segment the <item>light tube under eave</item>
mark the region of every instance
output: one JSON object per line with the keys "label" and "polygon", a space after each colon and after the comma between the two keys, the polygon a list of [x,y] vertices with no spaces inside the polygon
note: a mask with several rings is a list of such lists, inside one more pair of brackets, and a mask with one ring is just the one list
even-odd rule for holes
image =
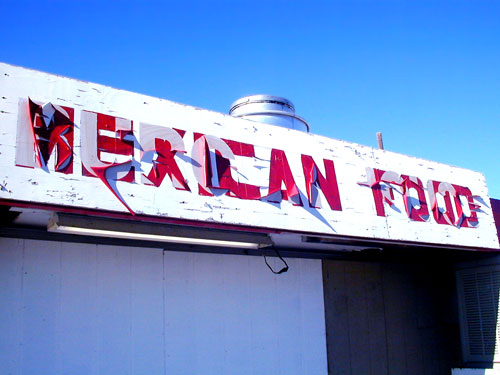
{"label": "light tube under eave", "polygon": [[99,229],[64,226],[60,226],[55,224],[48,227],[48,232],[55,232],[81,235],[94,236],[138,240],[154,241],[195,245],[201,245],[225,247],[252,249],[256,249],[266,245],[256,243],[220,240],[170,236],[141,233],[124,232]]}

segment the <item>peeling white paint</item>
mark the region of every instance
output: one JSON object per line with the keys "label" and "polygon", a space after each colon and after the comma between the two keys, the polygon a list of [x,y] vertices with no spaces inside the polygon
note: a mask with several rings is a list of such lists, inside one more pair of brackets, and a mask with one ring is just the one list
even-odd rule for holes
{"label": "peeling white paint", "polygon": [[[132,161],[136,167],[135,183],[115,182],[118,192],[135,213],[158,216],[314,233],[361,237],[371,239],[406,241],[495,249],[499,248],[485,180],[480,173],[320,136],[239,119],[226,115],[112,88],[29,70],[0,63],[0,94],[1,98],[0,127],[5,133],[0,138],[0,167],[6,177],[1,185],[0,198],[4,199],[69,206],[86,209],[97,209],[128,213],[125,208],[102,183],[98,178],[81,176],[81,148],[90,142],[80,143],[80,137],[88,133],[88,129],[80,128],[82,110],[111,115],[132,121],[135,139],[141,140],[140,123],[161,127],[185,130],[186,134],[177,144],[188,152],[176,154],[175,158],[183,175],[192,191],[177,190],[167,176],[159,187],[144,184],[143,174],[151,170],[150,160],[141,160],[140,150],[136,150]],[[244,200],[223,195],[216,191],[214,197],[198,195],[198,170],[192,167],[193,160],[191,152],[195,143],[193,136],[194,132],[205,134],[216,144],[219,138],[254,144],[255,158],[232,156],[232,177],[242,182],[259,186],[262,195],[267,194],[270,150],[274,148],[285,151],[304,206],[295,206],[290,202],[273,203],[262,200]],[[477,228],[462,228],[452,225],[438,225],[431,217],[424,223],[409,220],[397,189],[393,208],[386,207],[386,217],[376,216],[374,200],[370,187],[360,185],[359,181],[368,181],[366,167],[417,177],[425,184],[431,179],[469,188],[480,206]],[[26,134],[15,134],[19,121],[26,121],[19,103],[29,97],[39,101],[75,108],[74,151],[74,173],[69,175],[54,172],[52,159],[48,166],[49,170],[16,166],[16,160],[34,160],[32,155],[15,139],[26,139]],[[322,159],[334,160],[342,211],[331,210],[325,202],[320,210],[308,207],[305,180],[301,162],[301,154],[312,156],[323,174]]]}

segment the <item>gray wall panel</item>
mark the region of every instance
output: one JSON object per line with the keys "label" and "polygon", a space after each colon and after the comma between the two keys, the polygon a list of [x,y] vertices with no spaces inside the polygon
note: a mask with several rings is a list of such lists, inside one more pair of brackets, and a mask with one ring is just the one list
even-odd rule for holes
{"label": "gray wall panel", "polygon": [[327,374],[327,365],[321,260],[289,259],[290,271],[282,275],[273,275],[266,266],[262,257],[193,253],[170,252],[155,248],[142,248],[0,238],[0,370],[0,374],[80,375],[133,374]]}
{"label": "gray wall panel", "polygon": [[319,260],[287,259],[291,271],[281,275],[274,275],[267,269],[262,258],[233,255],[223,255],[165,252],[166,298],[165,308],[166,330],[167,374],[184,374],[186,367],[194,374],[326,374],[327,370],[321,264]]}
{"label": "gray wall panel", "polygon": [[23,289],[23,240],[15,239],[2,239],[2,251],[0,251],[0,330],[0,367],[4,373],[10,375],[21,374],[22,352],[22,331],[23,301],[22,297]]}
{"label": "gray wall panel", "polygon": [[327,345],[329,374],[366,374],[377,375],[444,374],[448,375],[453,367],[460,363],[459,348],[460,344],[458,322],[456,318],[455,288],[453,263],[444,261],[428,263],[410,262],[388,262],[378,263],[330,260],[324,260],[323,265],[325,300],[325,313],[327,329]]}

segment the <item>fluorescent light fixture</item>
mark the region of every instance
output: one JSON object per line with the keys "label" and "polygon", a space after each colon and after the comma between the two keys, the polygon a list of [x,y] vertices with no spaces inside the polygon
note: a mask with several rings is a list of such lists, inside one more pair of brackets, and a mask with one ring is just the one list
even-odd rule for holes
{"label": "fluorescent light fixture", "polygon": [[267,234],[250,232],[221,230],[200,227],[131,221],[127,220],[55,213],[50,220],[47,228],[48,232],[56,232],[69,234],[148,241],[164,242],[182,244],[252,249],[256,249],[272,245],[272,241]]}

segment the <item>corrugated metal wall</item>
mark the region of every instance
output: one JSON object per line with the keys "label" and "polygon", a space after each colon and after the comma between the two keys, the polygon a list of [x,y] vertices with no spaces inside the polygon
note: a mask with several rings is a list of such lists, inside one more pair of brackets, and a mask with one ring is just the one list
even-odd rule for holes
{"label": "corrugated metal wall", "polygon": [[155,249],[51,242],[0,238],[0,374],[9,374],[326,374],[327,368],[321,262],[317,260],[289,259],[290,272],[277,276],[271,274],[260,257],[171,252]]}

